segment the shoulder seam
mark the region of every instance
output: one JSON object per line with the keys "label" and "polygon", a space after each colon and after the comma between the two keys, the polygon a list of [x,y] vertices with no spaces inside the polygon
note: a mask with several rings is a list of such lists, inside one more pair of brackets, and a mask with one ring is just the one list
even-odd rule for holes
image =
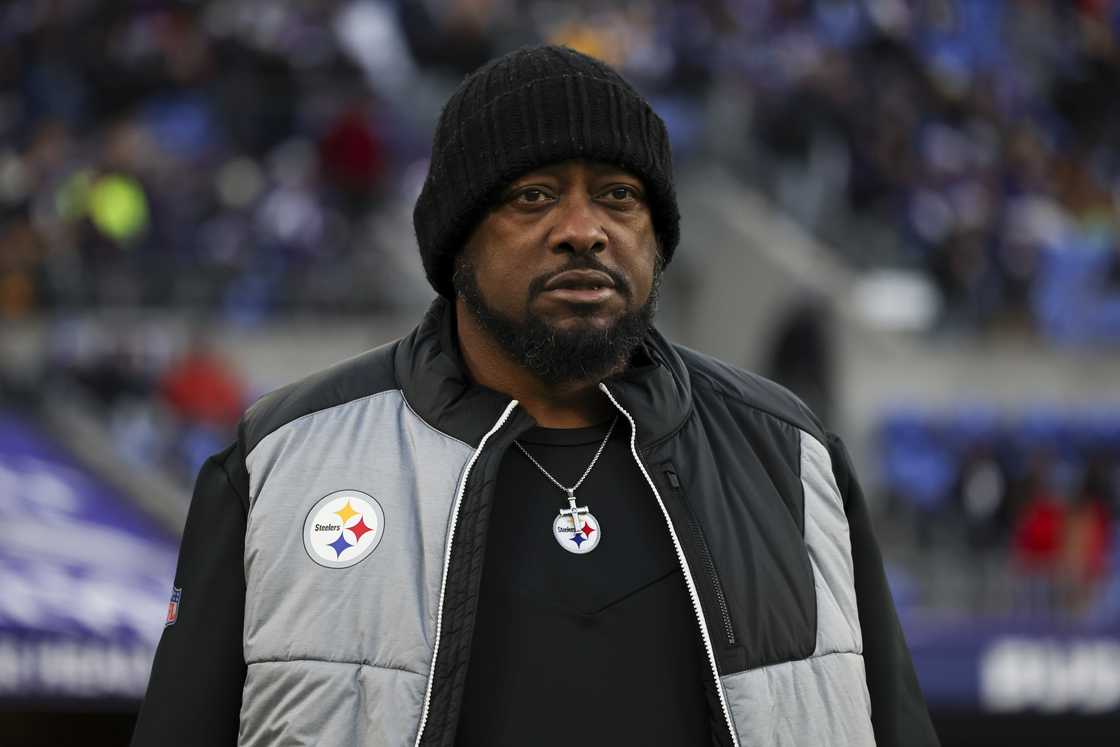
{"label": "shoulder seam", "polygon": [[312,417],[335,409],[394,392],[401,392],[399,388],[391,388],[372,393],[309,412],[282,424],[260,438],[250,451],[245,454],[246,463],[263,442],[281,430]]}
{"label": "shoulder seam", "polygon": [[418,414],[411,405],[401,388],[392,388],[370,394],[307,413],[278,427],[265,436],[258,440],[257,444],[245,455],[246,461],[263,442],[279,431],[309,418],[338,408],[396,392],[400,394],[405,407],[426,427],[435,433],[455,442],[472,451],[475,449],[465,442],[439,429]]}
{"label": "shoulder seam", "polygon": [[473,452],[474,448],[464,441],[441,430],[421,416],[412,406],[404,392],[403,389],[396,389],[401,393],[401,397],[407,409],[421,422],[431,430],[436,433],[460,444],[467,448]]}
{"label": "shoulder seam", "polygon": [[819,442],[822,440],[802,426],[785,417],[735,395],[718,384],[708,373],[695,369],[690,369],[690,373],[695,377],[700,377],[712,392],[728,400],[735,402],[781,422],[807,434]]}
{"label": "shoulder seam", "polygon": [[[363,366],[369,366],[369,358],[385,349],[389,351],[390,361],[401,341],[397,339],[358,354],[273,391],[259,398],[244,413],[239,428],[242,444],[243,458],[247,460],[249,456],[261,442],[278,430],[307,416],[389,391],[400,389],[400,385],[396,378],[395,374],[384,383],[385,388],[312,410],[278,425],[259,436],[248,451],[243,451],[249,444],[248,436],[255,430],[251,425],[258,420],[265,421],[262,425],[261,431],[272,416],[284,411],[292,399],[306,395],[308,387],[318,388],[329,380],[319,378],[337,371],[350,364],[359,363]],[[260,405],[263,410],[259,417],[254,417],[254,411]],[[275,402],[264,403],[275,397]]]}

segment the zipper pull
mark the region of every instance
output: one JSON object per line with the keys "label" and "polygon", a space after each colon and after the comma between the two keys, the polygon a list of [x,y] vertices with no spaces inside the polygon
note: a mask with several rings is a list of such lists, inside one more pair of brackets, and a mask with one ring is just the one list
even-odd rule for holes
{"label": "zipper pull", "polygon": [[680,482],[676,472],[671,469],[666,469],[664,472],[671,486],[675,490],[680,490]]}

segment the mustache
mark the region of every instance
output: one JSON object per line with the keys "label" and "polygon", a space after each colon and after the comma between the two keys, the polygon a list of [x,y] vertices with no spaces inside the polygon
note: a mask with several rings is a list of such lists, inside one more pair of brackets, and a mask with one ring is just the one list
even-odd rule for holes
{"label": "mustache", "polygon": [[530,300],[543,292],[547,283],[557,276],[565,272],[573,270],[592,270],[601,272],[607,275],[612,279],[616,291],[625,297],[629,298],[631,294],[631,286],[624,276],[618,271],[607,266],[595,257],[591,255],[575,255],[565,266],[535,278],[529,283],[528,296]]}

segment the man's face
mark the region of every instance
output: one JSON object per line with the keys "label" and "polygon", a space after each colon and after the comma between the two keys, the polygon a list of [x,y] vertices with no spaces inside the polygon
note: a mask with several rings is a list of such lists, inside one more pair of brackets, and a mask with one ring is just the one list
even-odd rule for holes
{"label": "man's face", "polygon": [[565,161],[524,174],[506,187],[492,211],[474,229],[456,263],[455,290],[486,331],[521,363],[551,385],[605,375],[624,363],[647,329],[655,307],[660,268],[658,247],[642,179],[616,166],[583,161]]}

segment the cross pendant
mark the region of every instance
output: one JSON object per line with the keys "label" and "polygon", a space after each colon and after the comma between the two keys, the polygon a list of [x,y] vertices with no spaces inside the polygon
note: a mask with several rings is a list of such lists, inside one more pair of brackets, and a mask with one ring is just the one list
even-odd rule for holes
{"label": "cross pendant", "polygon": [[570,516],[572,523],[572,531],[580,531],[579,523],[581,515],[589,513],[589,508],[585,506],[583,507],[577,507],[577,500],[574,494],[574,491],[569,489],[568,492],[569,509],[560,511],[560,515]]}

